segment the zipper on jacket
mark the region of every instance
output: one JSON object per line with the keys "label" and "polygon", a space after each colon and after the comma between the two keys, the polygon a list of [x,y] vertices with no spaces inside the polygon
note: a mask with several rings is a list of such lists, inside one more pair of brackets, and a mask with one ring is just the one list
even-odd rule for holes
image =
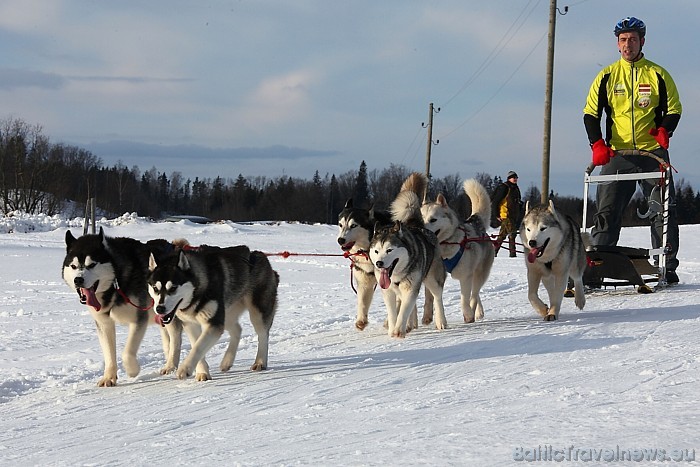
{"label": "zipper on jacket", "polygon": [[631,75],[630,73],[631,81],[631,91],[630,95],[631,115],[631,128],[633,149],[637,149],[636,141],[635,120],[634,104],[635,96],[635,90],[634,92],[635,83],[639,77],[636,76],[638,68],[635,66],[635,62],[630,62],[631,70]]}

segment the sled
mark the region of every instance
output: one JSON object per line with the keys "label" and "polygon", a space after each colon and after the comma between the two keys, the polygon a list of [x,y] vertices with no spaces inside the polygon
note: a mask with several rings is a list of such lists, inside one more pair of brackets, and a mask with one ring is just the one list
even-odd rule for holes
{"label": "sled", "polygon": [[[622,246],[591,245],[586,248],[587,265],[583,278],[584,286],[589,290],[605,287],[634,286],[639,293],[651,293],[656,290],[667,286],[666,275],[666,254],[668,250],[664,247],[651,249]],[[584,177],[584,186],[582,232],[588,234],[587,221],[587,209],[589,189],[591,185],[631,180],[637,181],[657,179],[662,201],[661,205],[651,206],[646,214],[637,213],[641,218],[648,217],[654,211],[661,214],[663,220],[662,245],[667,245],[667,238],[669,207],[670,202],[668,192],[671,175],[671,166],[653,153],[643,150],[622,150],[615,153],[625,155],[637,155],[655,158],[659,163],[660,171],[628,174],[591,175],[595,168],[592,164],[587,167]],[[654,288],[649,287],[650,282],[656,284]]]}

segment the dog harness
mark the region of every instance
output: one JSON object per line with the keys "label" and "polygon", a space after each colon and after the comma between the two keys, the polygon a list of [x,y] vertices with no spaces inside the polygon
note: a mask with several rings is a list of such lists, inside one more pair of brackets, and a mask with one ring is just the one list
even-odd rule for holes
{"label": "dog harness", "polygon": [[487,241],[492,242],[491,238],[487,236],[483,236],[474,238],[467,237],[467,231],[462,227],[458,228],[463,231],[464,235],[460,242],[450,242],[444,241],[439,243],[445,245],[453,244],[451,245],[459,245],[459,248],[456,254],[450,258],[443,258],[442,260],[445,268],[448,273],[452,272],[459,262],[465,250],[469,248],[468,243],[473,242]]}

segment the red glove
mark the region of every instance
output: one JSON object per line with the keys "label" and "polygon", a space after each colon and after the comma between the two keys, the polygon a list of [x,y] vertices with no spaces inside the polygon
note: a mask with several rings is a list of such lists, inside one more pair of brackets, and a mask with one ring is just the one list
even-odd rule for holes
{"label": "red glove", "polygon": [[599,166],[606,165],[614,155],[614,151],[606,145],[604,140],[602,138],[594,142],[592,146],[592,161],[594,165]]}
{"label": "red glove", "polygon": [[653,136],[662,148],[668,149],[669,145],[669,136],[667,131],[663,126],[658,128],[651,128],[648,133]]}

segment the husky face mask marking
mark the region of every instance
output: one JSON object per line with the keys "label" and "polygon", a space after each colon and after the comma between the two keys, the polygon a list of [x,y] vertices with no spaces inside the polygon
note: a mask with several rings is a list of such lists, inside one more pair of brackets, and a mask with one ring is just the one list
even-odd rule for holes
{"label": "husky face mask marking", "polygon": [[[150,273],[148,279],[148,289],[149,295],[154,299],[154,308],[156,312],[160,317],[163,324],[169,324],[173,319],[177,310],[181,310],[187,308],[191,303],[194,291],[194,285],[186,278],[186,271],[190,268],[184,255],[179,255],[179,259],[177,265],[164,264],[159,270],[155,257],[152,254],[149,259],[149,267]],[[168,269],[172,270],[174,268],[172,274]]]}
{"label": "husky face mask marking", "polygon": [[541,258],[550,242],[550,238],[547,233],[548,227],[547,225],[532,226],[525,225],[526,236],[528,240],[527,244],[530,248],[530,252],[528,254],[527,259],[530,263],[534,263],[537,258]]}
{"label": "husky face mask marking", "polygon": [[[339,219],[338,228],[339,226],[339,232],[337,240],[343,251],[350,251],[362,234],[360,231],[360,225],[351,217],[347,218],[343,217]],[[367,233],[364,234],[367,238]]]}
{"label": "husky face mask marking", "polygon": [[106,277],[114,277],[114,270],[110,263],[103,263],[89,255],[82,258],[75,256],[71,258],[67,256],[66,261],[71,260],[66,264],[64,264],[63,276],[67,284],[77,292],[81,304],[87,305],[99,312],[102,306],[96,296],[97,292],[103,292],[111,287],[112,283],[103,279]]}
{"label": "husky face mask marking", "polygon": [[371,257],[373,258],[375,266],[380,269],[380,275],[379,284],[382,289],[388,289],[391,285],[391,277],[400,260],[401,253],[393,245],[383,242],[371,252]]}

